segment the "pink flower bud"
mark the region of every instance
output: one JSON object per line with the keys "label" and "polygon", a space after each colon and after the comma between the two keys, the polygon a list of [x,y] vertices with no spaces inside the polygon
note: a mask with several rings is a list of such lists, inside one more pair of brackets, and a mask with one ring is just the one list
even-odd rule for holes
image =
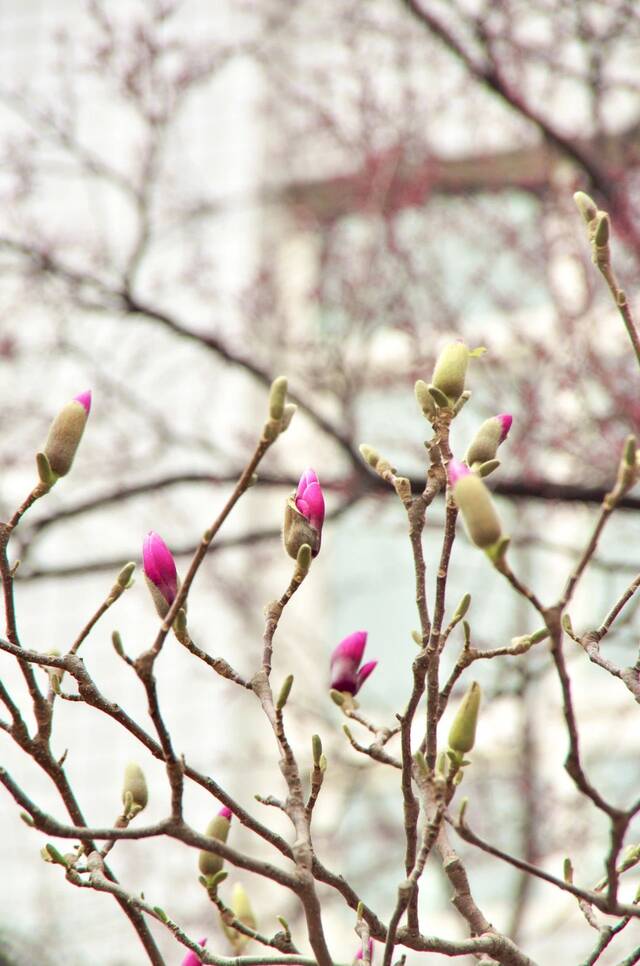
{"label": "pink flower bud", "polygon": [[174,559],[166,544],[158,534],[152,531],[145,537],[143,545],[143,564],[145,576],[155,604],[159,614],[162,618],[166,615],[178,592],[178,578]]}
{"label": "pink flower bud", "polygon": [[344,639],[335,649],[331,657],[331,689],[342,692],[348,692],[353,695],[357,694],[365,681],[377,665],[377,661],[368,662],[361,667],[360,665],[367,642],[367,632],[359,631],[353,633]]}
{"label": "pink flower bud", "polygon": [[58,478],[66,475],[70,470],[84,430],[91,404],[91,391],[86,391],[67,403],[58,414],[51,425],[44,448],[44,452],[53,475],[53,482]]}
{"label": "pink flower bud", "polygon": [[230,808],[225,806],[219,810],[218,815],[230,821],[233,814]]}
{"label": "pink flower bud", "polygon": [[324,497],[316,474],[312,469],[308,469],[301,476],[296,492],[286,501],[283,535],[285,550],[295,560],[300,549],[304,544],[310,545],[313,557],[319,553],[321,542],[321,534],[325,512]]}
{"label": "pink flower bud", "polygon": [[470,475],[471,470],[463,463],[454,458],[449,461],[447,470],[449,483],[451,487],[455,487],[457,482],[464,477]]}
{"label": "pink flower bud", "polygon": [[496,416],[496,418],[500,423],[501,426],[500,443],[504,442],[508,435],[513,421],[512,415],[508,413],[501,413]]}
{"label": "pink flower bud", "polygon": [[74,400],[80,403],[84,408],[87,415],[90,413],[92,400],[92,394],[90,390],[88,390],[74,397]]}
{"label": "pink flower bud", "polygon": [[325,513],[324,497],[316,474],[313,469],[307,469],[302,475],[296,492],[295,503],[299,511],[311,524],[317,531],[321,532]]}
{"label": "pink flower bud", "polygon": [[[181,966],[202,966],[201,960],[198,957],[196,953],[190,950],[186,955],[183,960]],[[207,938],[203,938],[199,940],[199,944],[201,947],[205,947],[207,942]]]}

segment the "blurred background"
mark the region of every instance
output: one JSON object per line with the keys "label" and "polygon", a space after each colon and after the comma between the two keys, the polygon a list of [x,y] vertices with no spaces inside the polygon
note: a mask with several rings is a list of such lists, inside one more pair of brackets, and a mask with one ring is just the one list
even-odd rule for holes
{"label": "blurred background", "polygon": [[[393,725],[409,694],[417,619],[405,515],[397,499],[359,460],[358,443],[371,443],[419,485],[425,471],[426,424],[412,397],[415,378],[428,379],[441,346],[458,336],[489,351],[469,368],[472,399],[455,423],[452,446],[460,458],[481,421],[505,410],[515,417],[500,469],[490,480],[513,547],[513,566],[547,603],[556,596],[589,537],[601,498],[613,483],[622,442],[639,422],[638,370],[620,320],[594,267],[571,193],[587,189],[613,217],[615,265],[632,304],[638,306],[640,250],[640,13],[626,0],[447,0],[298,0],[102,0],[0,0],[0,512],[5,520],[34,485],[34,457],[57,410],[77,393],[92,387],[95,405],[72,473],[26,516],[14,539],[20,632],[26,647],[65,650],[105,596],[123,562],[140,559],[144,534],[159,531],[185,571],[190,554],[227,497],[263,425],[269,381],[284,373],[301,407],[209,553],[189,600],[190,627],[196,642],[250,676],[260,660],[264,605],[284,591],[292,571],[279,536],[284,504],[304,468],[314,467],[325,489],[327,513],[322,553],[285,613],[276,639],[274,681],[296,674],[288,719],[295,751],[310,764],[310,735],[320,733],[330,764],[314,819],[317,852],[387,921],[403,871],[402,808],[397,772],[356,754],[342,734],[343,717],[327,695],[330,650],[353,629],[369,630],[367,657],[380,663],[361,695],[362,711],[379,725]],[[558,683],[543,644],[517,660],[507,657],[473,666],[486,696],[473,763],[464,781],[470,824],[490,841],[559,875],[569,854],[580,886],[590,887],[601,877],[609,831],[562,770],[566,748]],[[146,961],[131,927],[110,898],[74,888],[38,855],[46,839],[21,823],[14,801],[1,794],[0,954],[13,963],[126,966]],[[261,819],[291,838],[282,816],[252,798],[283,792],[275,748],[252,695],[210,675],[170,639],[157,666],[161,699],[177,748]],[[455,841],[467,863],[474,895],[486,916],[538,962],[582,963],[597,940],[572,899]],[[164,771],[125,734],[82,703],[59,701],[53,738],[90,823],[109,826],[119,812],[121,779],[127,760],[140,761],[151,785],[145,824],[166,816],[170,801]],[[622,807],[637,797],[640,772],[636,710],[631,694],[568,641],[568,658],[589,777]],[[116,844],[111,862],[118,877],[219,953],[231,952],[196,873],[197,854],[175,843],[148,841]],[[110,646],[114,628],[134,656],[152,641],[158,620],[141,577],[82,645],[86,664],[105,694],[149,726],[142,686]],[[474,644],[496,648],[539,625],[461,532],[453,554],[448,611],[469,591]],[[570,611],[576,631],[596,627],[640,566],[640,498],[630,496],[610,524]],[[455,938],[466,936],[436,861],[428,863],[419,899],[424,932]],[[272,935],[282,914],[304,946],[300,909],[290,896],[250,875],[230,873],[250,893],[262,931]],[[64,811],[46,780],[2,734],[0,761],[33,798],[61,819]],[[352,915],[333,892],[321,890],[331,949],[342,962],[358,949]],[[639,623],[633,601],[602,648],[619,667],[635,664]],[[429,593],[433,593],[444,504],[438,499],[427,516]],[[200,788],[187,788],[186,818],[203,829],[218,807]],[[633,923],[598,961],[616,964],[640,944]],[[235,824],[229,843],[271,860],[267,846]],[[168,964],[181,962],[183,951],[167,931],[151,926]],[[1,677],[30,717],[21,679],[4,656]],[[444,672],[454,664],[463,641],[456,631],[448,643]],[[621,894],[630,901],[640,880],[629,872]],[[473,675],[467,671],[454,693],[454,705]]]}

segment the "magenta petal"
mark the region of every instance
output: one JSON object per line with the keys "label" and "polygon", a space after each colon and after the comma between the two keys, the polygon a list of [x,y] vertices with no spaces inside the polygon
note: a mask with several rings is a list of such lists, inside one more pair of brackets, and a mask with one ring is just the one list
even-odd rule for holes
{"label": "magenta petal", "polygon": [[88,390],[74,397],[74,401],[78,401],[84,408],[87,415],[90,413],[92,398],[92,394],[90,390]]}
{"label": "magenta petal", "polygon": [[334,650],[332,654],[331,661],[332,666],[336,661],[346,659],[352,661],[357,668],[361,661],[366,645],[368,635],[366,631],[357,631],[347,636]]}
{"label": "magenta petal", "polygon": [[356,690],[354,693],[358,692],[368,677],[373,671],[378,664],[377,659],[366,663],[361,667],[357,674],[356,685]]}
{"label": "magenta petal", "polygon": [[310,509],[308,504],[306,500],[302,497],[297,497],[295,501],[298,510],[308,521],[310,517]]}
{"label": "magenta petal", "polygon": [[173,557],[168,547],[159,535],[152,531],[145,537],[143,545],[143,564],[145,575],[157,588],[167,603],[171,605],[177,594],[177,573]]}
{"label": "magenta petal", "polygon": [[342,657],[335,661],[332,661],[331,667],[330,688],[333,690],[355,694],[358,688],[357,669],[357,663],[347,658]]}
{"label": "magenta petal", "polygon": [[318,482],[317,476],[314,470],[309,468],[303,472],[299,482],[296,494],[296,498],[303,497],[306,489],[311,483]]}
{"label": "magenta petal", "polygon": [[500,443],[504,442],[511,428],[513,419],[512,415],[508,413],[497,414],[496,419],[500,422],[501,428]]}
{"label": "magenta petal", "polygon": [[308,518],[311,524],[316,530],[321,531],[325,513],[325,507],[323,494],[319,483],[315,482],[309,485],[305,491],[304,498],[309,509]]}
{"label": "magenta petal", "polygon": [[462,478],[469,475],[471,471],[469,469],[465,464],[455,459],[450,459],[448,466],[448,476],[449,484],[453,487]]}
{"label": "magenta petal", "polygon": [[230,821],[233,814],[230,808],[224,805],[219,811],[217,815],[225,818]]}

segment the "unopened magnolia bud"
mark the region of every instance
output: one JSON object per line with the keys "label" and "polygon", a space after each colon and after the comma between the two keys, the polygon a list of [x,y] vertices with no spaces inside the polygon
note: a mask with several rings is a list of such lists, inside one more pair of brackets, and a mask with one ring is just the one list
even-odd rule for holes
{"label": "unopened magnolia bud", "polygon": [[313,469],[308,469],[301,476],[296,492],[286,501],[283,537],[286,552],[296,560],[301,547],[305,544],[310,545],[313,558],[318,555],[321,544],[321,536],[325,512],[324,496],[317,475]]}
{"label": "unopened magnolia bud", "polygon": [[122,794],[122,799],[126,815],[132,818],[145,808],[148,802],[148,791],[145,777],[143,772],[138,764],[131,762],[126,766]]}
{"label": "unopened magnolia bud", "polygon": [[595,219],[598,212],[597,206],[591,197],[586,193],[582,191],[577,191],[573,196],[574,201],[586,224],[588,224]]}
{"label": "unopened magnolia bud", "polygon": [[465,459],[470,468],[478,464],[482,464],[494,460],[499,446],[506,439],[512,424],[512,416],[507,413],[502,413],[487,420],[481,425],[468,449]]}
{"label": "unopened magnolia bud", "polygon": [[255,929],[256,925],[256,920],[247,893],[241,884],[236,883],[233,888],[231,906],[238,920],[250,928]]}
{"label": "unopened magnolia bud", "polygon": [[473,682],[464,697],[456,714],[449,733],[449,746],[452,750],[463,754],[471,751],[474,745],[481,695],[481,691],[477,682]]}
{"label": "unopened magnolia bud", "polygon": [[[229,834],[230,824],[232,814],[229,808],[223,807],[210,823],[207,827],[205,834],[209,837],[221,842],[225,843]],[[207,878],[214,876],[221,871],[224,863],[223,857],[204,850],[199,854],[199,870]]]}
{"label": "unopened magnolia bud", "polygon": [[56,478],[65,476],[70,470],[84,430],[91,407],[91,393],[88,391],[81,394],[65,405],[55,418],[50,428],[44,448],[44,452],[52,472]]}
{"label": "unopened magnolia bud", "polygon": [[269,414],[271,419],[276,420],[280,420],[283,416],[287,390],[287,379],[283,375],[274,380],[270,388],[269,403]]}
{"label": "unopened magnolia bud", "polygon": [[465,389],[465,380],[469,357],[469,350],[465,342],[459,341],[446,345],[439,356],[435,366],[431,382],[434,387],[446,396],[451,403],[455,403]]}
{"label": "unopened magnolia bud", "polygon": [[417,380],[414,389],[416,399],[425,417],[429,419],[433,418],[436,413],[436,408],[434,400],[425,381],[421,380]]}
{"label": "unopened magnolia bud", "polygon": [[179,584],[174,558],[163,539],[156,533],[151,530],[145,538],[143,544],[143,567],[147,584],[158,613],[161,618],[165,617],[178,592]]}
{"label": "unopened magnolia bud", "polygon": [[[246,892],[240,883],[236,883],[233,888],[232,895],[231,908],[236,920],[251,929],[255,930],[257,923]],[[240,932],[231,925],[226,923],[223,918],[223,928],[227,937],[235,949],[238,954],[249,941],[252,938]]]}
{"label": "unopened magnolia bud", "polygon": [[450,460],[448,467],[448,475],[455,502],[461,512],[469,537],[475,545],[483,549],[491,548],[503,538],[500,522],[494,507],[490,493],[480,478],[470,472],[465,465],[456,460]]}

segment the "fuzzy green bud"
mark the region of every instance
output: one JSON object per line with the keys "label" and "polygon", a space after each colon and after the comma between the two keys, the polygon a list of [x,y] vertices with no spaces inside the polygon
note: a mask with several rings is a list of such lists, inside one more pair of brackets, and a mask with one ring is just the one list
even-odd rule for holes
{"label": "fuzzy green bud", "polygon": [[148,802],[148,790],[146,780],[143,771],[137,763],[131,762],[126,766],[125,771],[122,794],[125,815],[132,818],[145,808]]}
{"label": "fuzzy green bud", "polygon": [[[227,809],[222,809],[212,820],[207,827],[205,835],[222,843],[226,843],[230,827],[230,818],[231,812]],[[204,850],[199,853],[199,869],[203,876],[209,878],[214,876],[221,871],[224,863],[223,857]]]}
{"label": "fuzzy green bud", "polygon": [[610,236],[610,226],[609,217],[606,212],[599,211],[596,218],[596,223],[594,229],[594,242],[597,247],[602,248],[606,247],[608,245]]}
{"label": "fuzzy green bud", "polygon": [[276,708],[278,711],[282,711],[286,704],[294,681],[294,676],[290,674],[285,679],[282,685],[276,704]]}
{"label": "fuzzy green bud", "polygon": [[302,544],[298,552],[296,560],[296,576],[302,578],[308,574],[312,560],[312,551],[309,544]]}
{"label": "fuzzy green bud", "polygon": [[495,460],[498,448],[505,439],[511,427],[512,419],[510,414],[504,413],[488,419],[481,425],[467,451],[465,460],[469,467],[475,467]]}
{"label": "fuzzy green bud", "polygon": [[86,393],[65,405],[55,418],[50,428],[43,452],[47,459],[52,473],[58,478],[65,476],[70,470],[86,424],[90,408],[90,394]]}
{"label": "fuzzy green bud", "polygon": [[438,357],[432,378],[432,385],[447,397],[451,403],[455,403],[465,389],[465,380],[469,357],[469,349],[464,342],[460,341],[446,345]]}
{"label": "fuzzy green bud", "polygon": [[318,768],[322,755],[322,742],[320,736],[315,733],[312,737],[312,753],[314,765]]}
{"label": "fuzzy green bud", "polygon": [[283,375],[274,380],[270,388],[269,401],[269,414],[271,419],[276,421],[281,420],[283,416],[287,390],[287,379]]}
{"label": "fuzzy green bud", "polygon": [[[255,930],[257,923],[247,893],[241,884],[235,883],[232,892],[231,908],[236,920],[251,929]],[[251,937],[245,935],[223,921],[223,926],[225,933],[238,954],[249,941]]]}
{"label": "fuzzy green bud", "polygon": [[452,476],[452,460],[449,465],[449,475],[452,486],[454,500],[462,515],[468,535],[472,542],[480,548],[485,549],[492,547],[500,541],[502,537],[501,525],[492,500],[491,494],[481,479],[472,473],[460,474],[454,482]]}
{"label": "fuzzy green bud", "polygon": [[573,194],[573,199],[585,223],[588,224],[596,218],[598,212],[598,208],[592,198],[586,193],[582,191],[579,191]]}
{"label": "fuzzy green bud", "polygon": [[473,682],[464,697],[457,711],[449,733],[449,747],[454,751],[464,754],[472,750],[474,745],[481,695],[480,687],[477,682]]}

